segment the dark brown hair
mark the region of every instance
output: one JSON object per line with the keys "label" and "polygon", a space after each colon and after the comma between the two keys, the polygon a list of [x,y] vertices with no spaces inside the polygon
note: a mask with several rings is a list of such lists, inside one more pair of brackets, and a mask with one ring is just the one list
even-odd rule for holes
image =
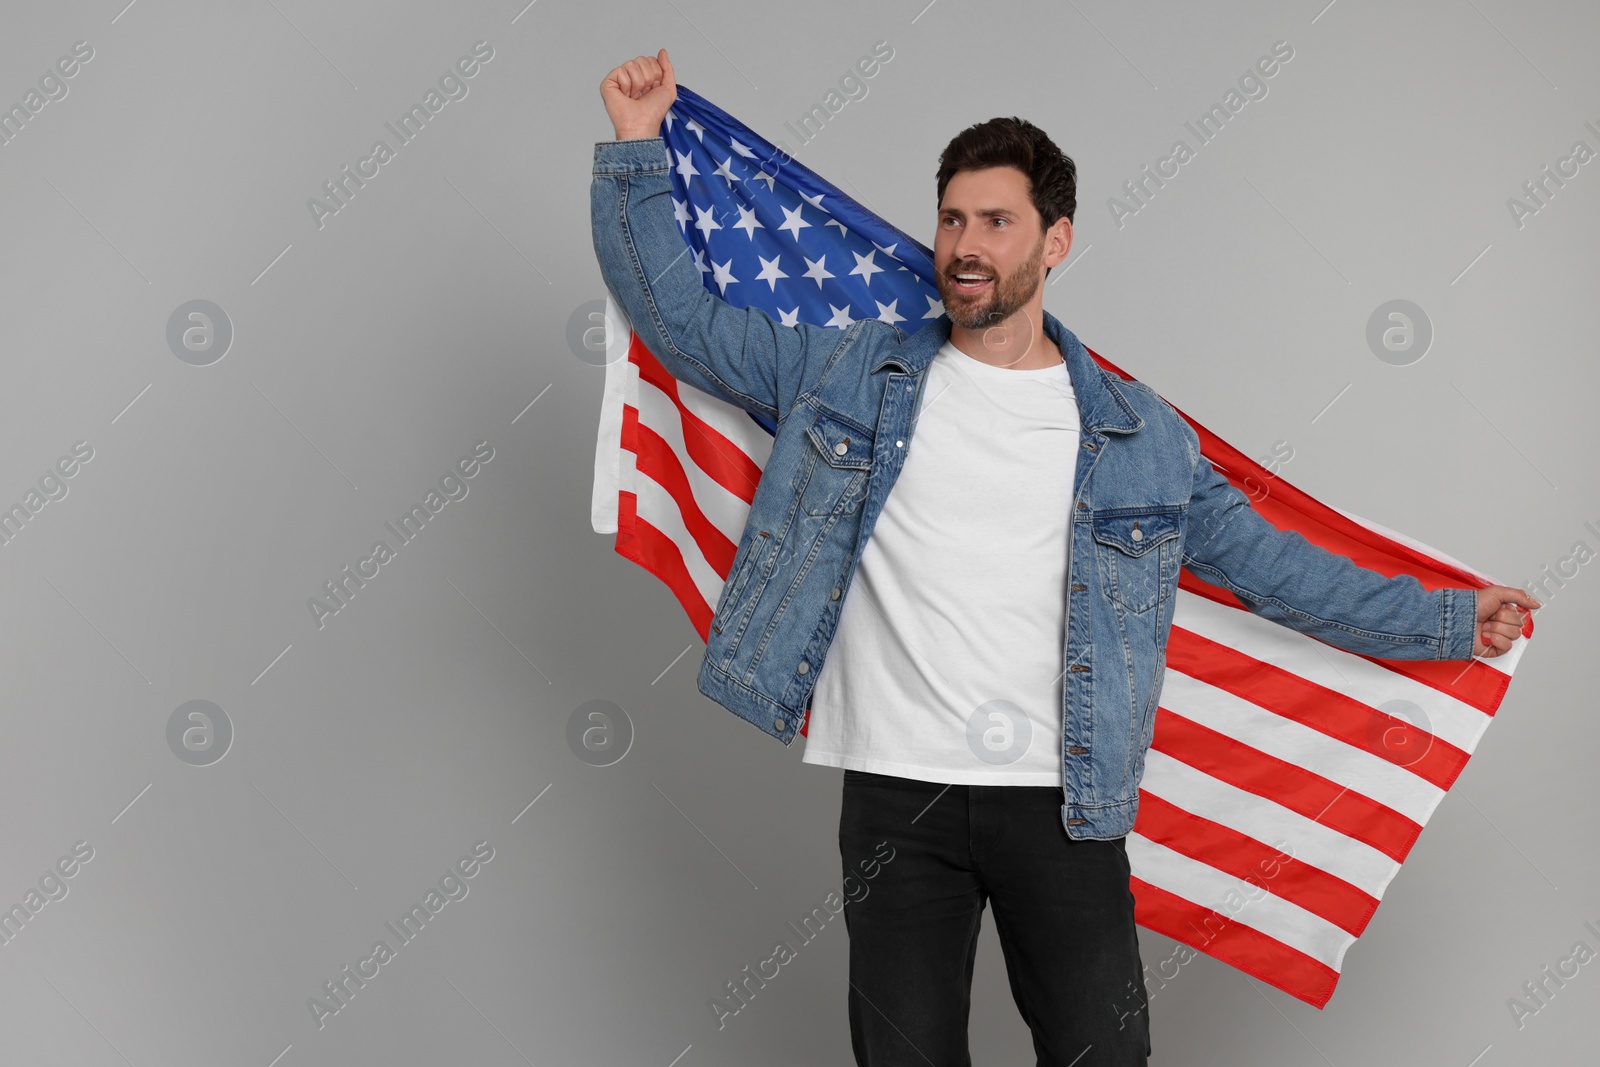
{"label": "dark brown hair", "polygon": [[1076,206],[1076,167],[1074,161],[1060,150],[1043,130],[1018,117],[999,117],[968,127],[951,140],[940,156],[937,177],[937,198],[941,202],[951,176],[959,171],[1011,165],[1028,178],[1031,201],[1041,216],[1041,233],[1063,216],[1072,222]]}

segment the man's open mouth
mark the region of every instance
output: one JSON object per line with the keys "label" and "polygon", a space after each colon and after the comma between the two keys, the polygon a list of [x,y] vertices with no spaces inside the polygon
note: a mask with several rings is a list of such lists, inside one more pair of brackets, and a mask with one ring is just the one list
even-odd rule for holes
{"label": "man's open mouth", "polygon": [[993,280],[990,276],[976,273],[962,272],[952,276],[956,290],[965,293],[978,293]]}

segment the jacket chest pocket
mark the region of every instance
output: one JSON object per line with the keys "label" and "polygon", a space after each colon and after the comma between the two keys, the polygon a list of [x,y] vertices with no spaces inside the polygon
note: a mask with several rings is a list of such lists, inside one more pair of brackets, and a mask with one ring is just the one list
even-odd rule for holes
{"label": "jacket chest pocket", "polygon": [[1176,579],[1179,561],[1179,544],[1183,507],[1179,505],[1159,508],[1118,508],[1096,512],[1091,519],[1099,577],[1108,596],[1122,608],[1135,613],[1146,613],[1169,594]]}
{"label": "jacket chest pocket", "polygon": [[792,487],[798,495],[801,512],[813,517],[846,514],[857,510],[863,501],[872,464],[873,434],[859,426],[819,410],[806,430],[806,454],[798,466]]}

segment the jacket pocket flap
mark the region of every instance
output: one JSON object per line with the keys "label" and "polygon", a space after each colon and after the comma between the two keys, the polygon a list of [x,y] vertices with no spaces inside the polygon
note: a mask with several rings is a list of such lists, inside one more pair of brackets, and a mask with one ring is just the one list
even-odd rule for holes
{"label": "jacket pocket flap", "polygon": [[1097,513],[1092,518],[1092,532],[1095,540],[1114,547],[1131,556],[1138,557],[1165,541],[1178,536],[1180,528],[1180,514],[1179,510],[1165,511],[1129,511],[1119,509],[1108,513]]}
{"label": "jacket pocket flap", "polygon": [[812,441],[829,464],[834,467],[866,469],[871,467],[872,457],[873,434],[861,428],[819,411],[807,431]]}

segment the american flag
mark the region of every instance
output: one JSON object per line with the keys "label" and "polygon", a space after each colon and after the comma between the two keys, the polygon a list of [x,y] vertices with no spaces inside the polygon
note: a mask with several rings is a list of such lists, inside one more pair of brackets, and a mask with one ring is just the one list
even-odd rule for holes
{"label": "american flag", "polygon": [[[1128,848],[1137,922],[1320,1008],[1331,998],[1348,950],[1363,933],[1386,889],[1491,722],[1533,628],[1531,615],[1510,652],[1489,661],[1382,660],[1351,654],[1253,614],[1229,592],[1201,580],[1182,570],[1162,693]],[[662,129],[672,162],[673,198],[680,230],[708,289],[732,305],[759,307],[779,322],[845,327],[859,317],[878,317],[909,333],[941,315],[929,250],[681,84]],[[615,550],[667,583],[704,641],[775,432],[772,422],[672,378],[636,335],[608,293],[606,374],[595,461],[592,527],[615,538]],[[1501,584],[1422,543],[1314,499],[1263,468],[1180,411],[1199,436],[1203,454],[1274,525],[1386,576],[1412,574],[1426,589]],[[1098,365],[1124,378],[1132,377],[1090,349]]]}

